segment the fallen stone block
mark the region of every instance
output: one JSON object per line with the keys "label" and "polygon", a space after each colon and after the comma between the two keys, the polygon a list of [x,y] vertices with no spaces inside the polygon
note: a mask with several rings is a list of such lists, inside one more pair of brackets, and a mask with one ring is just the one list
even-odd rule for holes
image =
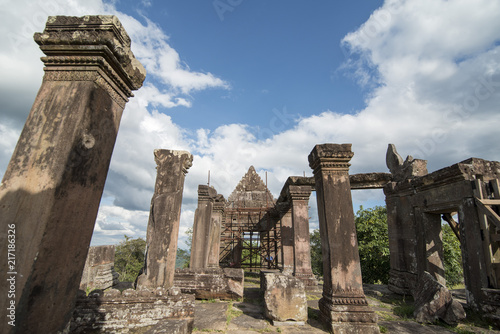
{"label": "fallen stone block", "polygon": [[428,272],[424,272],[419,279],[419,282],[415,291],[414,290],[415,306],[414,316],[419,323],[432,323],[439,319],[451,325],[457,324],[459,320],[465,319],[465,312],[461,304],[457,301],[453,300],[451,293],[445,286],[440,283]]}
{"label": "fallen stone block", "polygon": [[194,294],[196,299],[210,299],[235,300],[243,298],[244,282],[244,273],[243,269],[225,268],[199,268],[197,269],[176,269],[174,279],[174,286],[180,289],[183,293]]}
{"label": "fallen stone block", "polygon": [[262,272],[261,277],[261,289],[264,293],[265,316],[276,324],[283,323],[288,323],[292,320],[297,325],[305,324],[307,320],[307,301],[304,284],[301,280],[293,276],[280,273],[266,272]]}

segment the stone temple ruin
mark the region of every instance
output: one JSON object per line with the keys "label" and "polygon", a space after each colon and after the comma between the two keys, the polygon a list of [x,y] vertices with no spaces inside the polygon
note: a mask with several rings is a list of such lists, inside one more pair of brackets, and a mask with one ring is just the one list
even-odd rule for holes
{"label": "stone temple ruin", "polygon": [[[391,268],[389,290],[415,296],[417,321],[430,322],[439,319],[452,324],[465,316],[463,309],[445,287],[441,225],[442,219],[450,224],[460,241],[468,306],[496,324],[500,325],[500,237],[500,162],[472,158],[431,173],[427,172],[426,161],[408,157],[404,162],[393,145],[389,145],[386,158],[390,173],[348,174],[352,155],[351,144],[323,144],[314,146],[308,158],[314,177],[289,176],[278,198],[274,198],[252,166],[227,200],[212,187],[201,184],[198,189],[198,207],[195,214],[190,269],[174,270],[184,179],[192,161],[192,155],[186,151],[156,150],[157,176],[148,225],[145,264],[134,289],[118,290],[109,287],[114,284],[112,246],[89,248],[90,241],[123,109],[133,91],[140,88],[145,77],[145,70],[130,51],[130,39],[115,16],[49,17],[44,33],[35,33],[35,39],[44,53],[45,77],[0,186],[0,220],[1,271],[9,283],[0,285],[0,307],[5,321],[0,324],[2,333],[42,333],[123,332],[148,326],[146,333],[189,333],[192,329],[195,298],[235,299],[243,296],[244,269],[261,271],[261,285],[267,316],[273,322],[295,320],[298,324],[307,321],[305,290],[320,288],[311,270],[309,242],[308,201],[312,190],[316,192],[324,271],[320,312],[323,323],[333,333],[378,333],[377,317],[367,302],[363,289],[351,193],[353,189],[383,189],[386,197]],[[95,289],[87,295],[82,289]]]}

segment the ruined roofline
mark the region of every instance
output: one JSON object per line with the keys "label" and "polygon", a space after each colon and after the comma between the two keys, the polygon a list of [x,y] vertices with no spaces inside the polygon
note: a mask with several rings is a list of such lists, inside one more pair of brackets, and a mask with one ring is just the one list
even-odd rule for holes
{"label": "ruined roofline", "polygon": [[[241,179],[233,191],[230,195],[227,200],[227,205],[232,205],[245,207],[248,204],[252,207],[262,206],[260,207],[269,206],[274,206],[275,200],[272,194],[262,179],[255,170],[254,166],[250,166],[247,172]],[[252,192],[257,193],[265,193],[264,198],[258,199],[253,196],[249,196],[253,198],[250,198],[244,194]],[[258,203],[262,201],[261,205],[257,205],[249,204],[252,203]],[[251,203],[246,202],[249,201]]]}
{"label": "ruined roofline", "polygon": [[389,189],[385,188],[390,192],[396,192],[409,188],[419,188],[420,190],[437,187],[447,184],[463,181],[472,181],[479,177],[486,181],[500,178],[500,162],[496,161],[491,161],[478,158],[469,158],[460,162],[447,167],[442,168],[433,172],[423,176],[419,176],[392,184]]}

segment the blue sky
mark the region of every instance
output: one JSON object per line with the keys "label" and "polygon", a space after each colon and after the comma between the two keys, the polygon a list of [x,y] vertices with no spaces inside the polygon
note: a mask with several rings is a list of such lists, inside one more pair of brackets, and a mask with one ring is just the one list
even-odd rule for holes
{"label": "blue sky", "polygon": [[[427,159],[430,172],[472,157],[500,160],[497,138],[500,126],[500,2],[493,0],[465,0],[307,1],[192,0],[184,1],[21,0],[0,0],[0,85],[0,175],[3,175],[43,76],[42,53],[32,39],[33,33],[42,31],[48,15],[112,14],[119,18],[132,39],[132,50],[148,71],[145,84],[128,103],[123,116],[92,241],[93,245],[118,243],[126,235],[145,238],[150,203],[156,176],[153,150],[157,148],[189,150],[195,157],[186,179],[181,217],[180,246],[184,248],[185,230],[192,225],[197,201],[197,185],[206,183],[209,169],[212,185],[227,198],[251,164],[263,179],[267,170],[269,189],[277,197],[288,175],[312,175],[306,158],[316,143],[353,143],[352,172],[386,172],[385,155],[388,143],[394,143],[401,155]],[[354,208],[384,204],[383,192],[379,191],[353,191]],[[315,197],[310,200],[311,228],[317,227]]]}
{"label": "blue sky", "polygon": [[[289,114],[305,117],[329,109],[344,113],[352,113],[364,107],[363,90],[340,70],[339,65],[346,59],[339,41],[349,32],[363,23],[382,2],[351,1],[340,4],[326,1],[310,4],[300,1],[233,1],[237,6],[231,6],[229,2],[224,2],[228,7],[220,5],[221,1],[170,1],[162,6],[133,1],[118,1],[116,8],[130,15],[134,15],[144,24],[148,19],[159,24],[169,37],[169,44],[182,56],[182,60],[193,70],[213,73],[228,83],[230,89],[212,89],[198,93],[191,98],[196,101],[189,110],[170,110],[173,121],[185,128],[207,128],[212,130],[222,124],[233,123],[243,123],[255,127],[267,125],[272,109],[286,107]],[[282,126],[293,126],[291,122]],[[140,12],[145,18],[138,17]],[[147,80],[155,80],[150,76]]]}

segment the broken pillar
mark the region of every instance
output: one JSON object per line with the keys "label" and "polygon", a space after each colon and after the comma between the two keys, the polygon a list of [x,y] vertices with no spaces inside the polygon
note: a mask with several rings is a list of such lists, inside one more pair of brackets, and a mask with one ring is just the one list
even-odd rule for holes
{"label": "broken pillar", "polygon": [[261,271],[261,290],[263,293],[265,312],[265,317],[273,322],[273,326],[290,325],[304,325],[307,320],[308,314],[308,308],[304,283],[299,279],[290,275],[268,271]]}
{"label": "broken pillar", "polygon": [[207,268],[210,249],[210,238],[213,203],[217,193],[214,188],[207,185],[198,185],[198,206],[195,213],[193,228],[192,249],[191,247],[190,267],[191,269],[200,268]]}
{"label": "broken pillar", "polygon": [[225,200],[223,195],[218,194],[214,201],[212,212],[211,225],[212,223],[210,238],[210,248],[209,253],[208,266],[214,268],[219,268],[220,241],[222,221],[224,214]]}
{"label": "broken pillar", "polygon": [[118,273],[114,272],[115,245],[106,245],[104,246],[98,246],[90,247],[88,253],[79,287],[83,291],[89,292],[95,289],[107,289],[118,283]]}
{"label": "broken pillar", "polygon": [[154,288],[161,287],[167,289],[173,286],[180,219],[182,199],[185,176],[192,163],[193,158],[191,154],[185,151],[157,149],[153,152],[157,166],[157,174],[155,188],[151,203],[147,234],[147,251],[143,270],[137,281],[137,287]]}
{"label": "broken pillar", "polygon": [[313,170],[315,182],[322,249],[324,277],[323,295],[319,302],[320,313],[322,320],[332,333],[380,333],[377,324],[377,316],[369,306],[363,291],[360,263],[349,179],[349,162],[353,155],[350,144],[323,144],[316,145],[308,157],[310,166]]}
{"label": "broken pillar", "polygon": [[294,258],[294,264],[293,275],[303,281],[303,282],[307,289],[316,289],[317,285],[317,282],[312,271],[311,262],[310,243],[309,220],[308,205],[310,195],[312,191],[312,187],[307,185],[289,185],[288,190],[292,212],[292,221],[294,238],[293,242]]}
{"label": "broken pillar", "polygon": [[[43,33],[35,33],[34,38],[46,56],[41,58],[45,66],[44,78],[0,186],[0,231],[1,259],[0,272],[9,274],[15,282],[15,297],[7,298],[7,284],[0,284],[2,317],[7,307],[15,306],[15,328],[4,321],[0,326],[0,332],[5,333],[14,330],[19,333],[54,333],[64,329],[71,317],[94,226],[105,181],[123,110],[133,90],[140,89],[145,78],[145,71],[130,49],[131,40],[116,16],[88,16],[80,17],[50,16]],[[7,233],[15,233],[15,259],[8,264]]]}

